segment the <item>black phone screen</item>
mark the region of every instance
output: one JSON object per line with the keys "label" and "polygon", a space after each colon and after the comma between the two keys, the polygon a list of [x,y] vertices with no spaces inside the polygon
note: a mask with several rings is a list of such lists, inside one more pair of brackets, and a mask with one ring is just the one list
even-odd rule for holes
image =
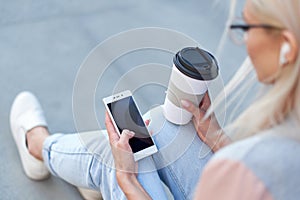
{"label": "black phone screen", "polygon": [[125,129],[135,132],[135,136],[129,140],[129,143],[132,149],[133,153],[135,153],[151,146],[154,145],[154,144],[142,118],[132,97],[133,96],[128,96],[130,97],[127,97],[111,103],[108,103],[108,109],[109,107],[111,113],[118,128],[120,133]]}

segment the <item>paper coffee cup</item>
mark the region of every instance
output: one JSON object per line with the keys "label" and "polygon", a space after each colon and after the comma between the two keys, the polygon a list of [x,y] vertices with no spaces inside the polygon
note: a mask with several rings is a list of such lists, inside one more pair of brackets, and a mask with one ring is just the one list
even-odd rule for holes
{"label": "paper coffee cup", "polygon": [[173,65],[166,96],[165,101],[163,107],[163,113],[167,120],[175,124],[182,125],[186,124],[192,119],[192,114],[187,111],[181,107],[181,100],[188,100],[192,102],[196,105],[199,105],[207,89],[209,82],[218,76],[218,68],[217,63],[214,57],[208,52],[197,47],[189,47],[183,49],[176,54],[173,60],[174,64]]}

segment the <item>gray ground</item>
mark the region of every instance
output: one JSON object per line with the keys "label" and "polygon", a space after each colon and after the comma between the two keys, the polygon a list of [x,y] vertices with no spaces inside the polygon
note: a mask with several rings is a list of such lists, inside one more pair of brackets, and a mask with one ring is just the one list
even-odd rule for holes
{"label": "gray ground", "polygon": [[[57,0],[49,1],[27,0],[15,0],[7,1],[1,0],[0,13],[0,150],[0,199],[82,199],[74,187],[54,177],[42,182],[35,182],[28,179],[23,173],[17,151],[9,127],[9,112],[11,104],[14,98],[20,91],[29,90],[33,92],[38,96],[45,111],[51,132],[61,132],[68,133],[76,131],[72,110],[72,91],[77,72],[81,64],[90,51],[98,44],[114,34],[134,28],[149,27],[160,27],[172,29],[183,33],[193,38],[201,44],[208,50],[215,54],[225,24],[228,7],[225,0],[215,5],[210,1],[193,0],[189,1],[169,0],[160,1],[156,0],[149,1],[143,0],[136,1],[130,0],[125,1],[117,0],[113,1],[95,0],[83,1]],[[236,69],[244,58],[245,52],[244,48],[236,46],[228,40],[225,45],[223,53],[218,58],[221,69],[221,75],[226,82]],[[163,97],[162,88],[158,88],[157,93],[145,94],[141,91],[144,99],[149,101],[149,105],[143,105],[141,109],[144,113],[153,103],[162,103]],[[133,62],[133,66],[147,62],[151,62],[147,58],[160,55],[145,51],[134,56],[138,58],[143,57],[138,63],[135,59],[121,59],[118,66],[122,67],[122,63]],[[96,97],[106,96],[105,92],[101,93],[101,87],[105,88],[106,84],[113,85],[115,80],[107,77],[104,82],[99,82]],[[96,107],[99,111],[98,115],[101,127],[103,124],[103,106],[99,103]],[[171,63],[172,55],[161,56],[162,62]],[[116,68],[112,68],[116,74],[121,73]]]}

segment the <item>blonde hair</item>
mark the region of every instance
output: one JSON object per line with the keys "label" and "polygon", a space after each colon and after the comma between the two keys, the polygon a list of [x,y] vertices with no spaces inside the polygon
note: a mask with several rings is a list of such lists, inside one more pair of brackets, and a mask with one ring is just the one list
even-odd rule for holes
{"label": "blonde hair", "polygon": [[[300,120],[300,58],[299,51],[296,60],[296,61],[282,68],[279,75],[273,85],[266,90],[264,94],[261,95],[260,98],[253,102],[244,112],[240,114],[236,120],[229,125],[229,130],[234,130],[235,133],[230,135],[234,140],[242,139],[254,135],[283,122],[289,114],[293,114],[299,124]],[[251,0],[251,5],[250,10],[262,23],[282,27],[285,29],[290,31],[296,38],[299,45],[300,42],[300,28],[299,24],[300,14],[300,0],[288,0],[284,1],[280,0]],[[242,93],[245,88],[246,87],[240,86],[244,84],[247,87],[253,85],[253,80],[249,77],[253,71],[253,67],[248,57],[244,63],[232,79],[225,88],[224,92],[226,97],[232,93],[238,93],[234,98],[238,98],[237,96]],[[215,107],[220,104],[221,98],[218,99],[213,103]],[[207,114],[207,116],[213,112],[213,108],[210,108]],[[235,6],[236,0],[231,0],[232,5]],[[232,19],[231,15],[228,20]],[[237,92],[238,86],[240,90]],[[300,138],[300,134],[296,137]]]}

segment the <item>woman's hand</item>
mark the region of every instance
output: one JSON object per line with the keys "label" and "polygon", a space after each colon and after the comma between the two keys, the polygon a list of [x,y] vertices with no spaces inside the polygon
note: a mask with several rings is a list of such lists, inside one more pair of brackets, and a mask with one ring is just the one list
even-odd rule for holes
{"label": "woman's hand", "polygon": [[129,139],[134,136],[134,132],[127,130],[123,130],[121,136],[117,133],[111,120],[107,112],[106,113],[105,123],[107,130],[108,134],[116,169],[116,177],[119,185],[128,199],[151,199],[147,193],[139,183],[136,177],[137,171],[137,164],[134,160],[133,153],[131,148],[129,144]]}
{"label": "woman's hand", "polygon": [[181,103],[182,105],[185,109],[193,114],[193,119],[192,119],[196,130],[201,140],[205,143],[215,152],[221,148],[225,146],[230,143],[230,139],[225,135],[220,126],[214,114],[214,113],[206,119],[204,119],[204,117],[207,111],[211,104],[210,99],[208,95],[208,93],[206,93],[202,101],[199,106],[199,107],[196,106],[191,102],[187,100],[182,100]]}
{"label": "woman's hand", "polygon": [[117,171],[120,172],[130,175],[134,175],[137,171],[137,163],[135,163],[132,150],[129,144],[129,139],[133,137],[134,136],[134,132],[127,130],[123,130],[123,131],[120,137],[118,133],[117,133],[111,120],[107,112],[106,115],[105,123],[107,130],[111,147],[113,156],[114,157],[115,165]]}

